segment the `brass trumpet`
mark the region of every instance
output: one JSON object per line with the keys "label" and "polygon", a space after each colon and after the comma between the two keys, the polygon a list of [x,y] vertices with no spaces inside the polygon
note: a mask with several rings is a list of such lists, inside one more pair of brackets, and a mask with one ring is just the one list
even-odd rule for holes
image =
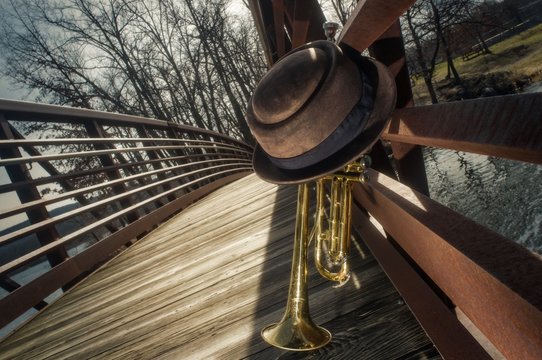
{"label": "brass trumpet", "polygon": [[[316,267],[321,275],[330,280],[339,282],[341,285],[347,282],[350,276],[349,251],[350,246],[351,210],[352,197],[351,190],[354,182],[363,182],[367,180],[365,169],[371,165],[369,156],[364,156],[360,161],[349,164],[341,171],[331,175],[324,176],[316,181],[316,211],[313,229],[309,234],[310,187],[307,183],[299,185],[291,276],[287,305],[286,310],[280,322],[265,327],[261,333],[264,340],[272,345],[283,349],[297,351],[313,350],[325,346],[331,339],[331,332],[315,324],[310,317],[307,280],[308,268],[308,247],[311,241],[315,239],[315,247],[314,254]],[[330,197],[329,214],[326,213],[326,182],[330,182]],[[328,223],[325,227],[326,219]]]}

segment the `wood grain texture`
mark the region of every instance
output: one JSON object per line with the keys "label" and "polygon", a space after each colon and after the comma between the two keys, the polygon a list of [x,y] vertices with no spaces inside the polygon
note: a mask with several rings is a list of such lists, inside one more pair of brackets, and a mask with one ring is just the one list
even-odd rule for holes
{"label": "wood grain texture", "polygon": [[435,283],[467,316],[498,349],[509,359],[538,359],[542,351],[542,288],[539,283],[542,278],[542,261],[539,257],[518,244],[466,218],[446,207],[384,175],[370,171],[370,183],[354,187],[354,198],[368,210],[403,249]]}
{"label": "wood grain texture", "polygon": [[384,140],[444,148],[477,153],[542,164],[542,94],[538,93],[531,94],[511,95],[462,101],[401,109],[394,112],[389,126],[381,136]]}
{"label": "wood grain texture", "polygon": [[491,358],[477,341],[461,323],[456,316],[431,288],[408,263],[395,248],[390,240],[382,233],[376,227],[367,217],[361,214],[362,210],[354,205],[353,210],[353,226],[362,235],[365,242],[375,257],[418,320],[443,357],[447,359],[463,359],[474,358],[480,360],[485,359],[490,360]]}
{"label": "wood grain texture", "polygon": [[259,338],[262,326],[279,320],[284,310],[289,280],[296,195],[296,187],[276,187],[250,175],[218,190],[165,223],[85,280],[0,344],[1,359],[88,359],[184,359],[355,358],[387,359],[396,358],[438,358],[437,352],[357,234],[352,248],[353,276],[347,285],[339,288],[320,277],[310,262],[309,289],[313,319],[330,330],[335,336],[329,346],[310,353],[292,353],[271,348]]}
{"label": "wood grain texture", "polygon": [[367,48],[387,30],[415,1],[413,0],[397,0],[393,1],[375,0],[360,0],[353,11],[339,36],[338,43],[343,43],[355,49],[361,53]]}

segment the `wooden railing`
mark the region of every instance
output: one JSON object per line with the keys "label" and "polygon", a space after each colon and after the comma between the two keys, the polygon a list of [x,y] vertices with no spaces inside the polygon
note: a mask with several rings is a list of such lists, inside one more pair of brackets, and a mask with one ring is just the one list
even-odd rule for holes
{"label": "wooden railing", "polygon": [[[372,170],[369,183],[355,188],[354,197],[357,204],[381,225],[385,232],[381,234],[359,210],[353,221],[364,239],[441,353],[446,358],[486,358],[467,333],[463,334],[454,311],[465,315],[501,354],[510,359],[536,359],[542,351],[542,263],[541,256],[445,207],[421,193],[381,173]],[[542,164],[542,93],[503,96],[428,106],[406,108],[395,111],[391,123],[381,138],[395,143],[395,148],[401,148],[401,144],[424,145],[490,155],[527,162]]]}
{"label": "wooden railing", "polygon": [[40,309],[47,305],[46,298],[51,294],[68,289],[104,262],[160,224],[164,220],[215,189],[252,171],[251,160],[252,151],[251,147],[235,139],[206,130],[151,119],[86,110],[19,102],[0,100],[0,256],[0,286],[5,294],[0,300],[0,327],[4,326],[32,308]]}

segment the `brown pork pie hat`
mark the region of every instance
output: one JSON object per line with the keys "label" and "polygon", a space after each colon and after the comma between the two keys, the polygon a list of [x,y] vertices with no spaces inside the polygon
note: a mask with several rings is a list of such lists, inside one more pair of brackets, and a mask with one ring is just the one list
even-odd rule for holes
{"label": "brown pork pie hat", "polygon": [[249,102],[247,110],[247,122],[258,143],[255,148],[252,164],[257,175],[265,181],[280,184],[293,184],[306,182],[339,170],[368,151],[377,140],[386,125],[395,106],[396,97],[395,82],[387,69],[383,64],[348,49],[343,50],[330,41],[315,41],[294,49],[273,66],[261,80]]}

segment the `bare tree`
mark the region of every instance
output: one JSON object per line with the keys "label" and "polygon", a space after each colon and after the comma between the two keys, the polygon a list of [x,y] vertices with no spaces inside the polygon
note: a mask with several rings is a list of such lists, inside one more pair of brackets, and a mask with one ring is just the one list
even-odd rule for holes
{"label": "bare tree", "polygon": [[[434,46],[431,48],[426,47],[428,43],[427,39],[432,33],[426,22],[422,22],[416,21],[420,16],[424,9],[420,3],[417,3],[408,10],[404,17],[407,27],[405,32],[406,36],[406,42],[414,44],[415,60],[418,66],[430,96],[432,103],[438,103],[438,98],[433,85],[433,76],[440,43],[439,41],[434,42]],[[429,58],[425,52],[432,52],[432,54]]]}
{"label": "bare tree", "polygon": [[17,83],[40,91],[38,100],[60,104],[153,117],[219,131],[248,141],[252,138],[244,120],[244,109],[256,83],[263,75],[266,68],[251,21],[239,21],[227,11],[228,0],[201,1],[145,0],[51,0],[44,2],[25,0],[8,0],[1,5],[0,43],[4,50],[2,55],[3,73]]}

